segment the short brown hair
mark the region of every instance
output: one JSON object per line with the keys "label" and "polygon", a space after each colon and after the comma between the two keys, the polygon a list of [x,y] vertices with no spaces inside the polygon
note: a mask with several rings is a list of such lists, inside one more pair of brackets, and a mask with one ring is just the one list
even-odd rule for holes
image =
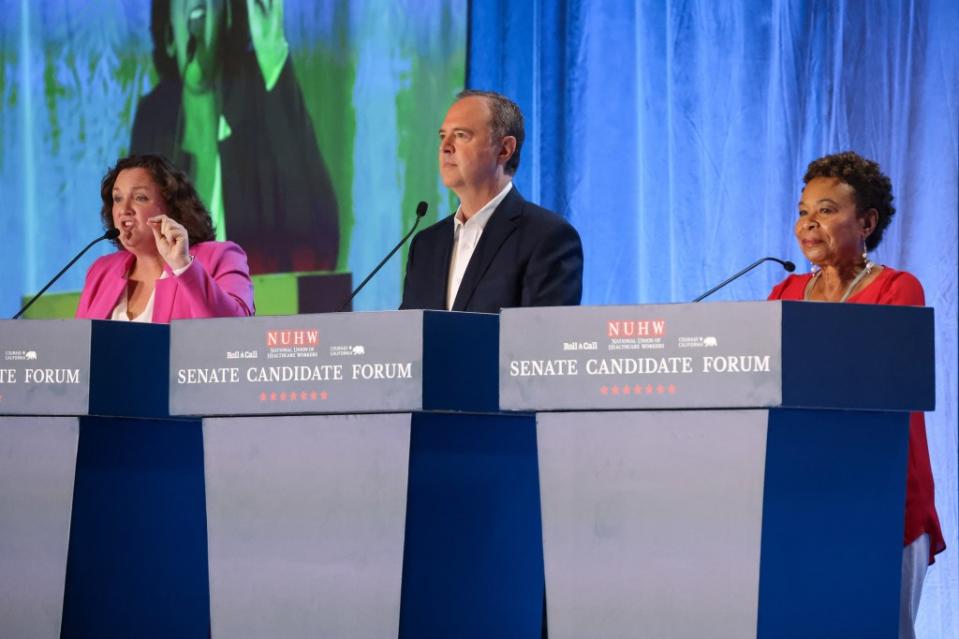
{"label": "short brown hair", "polygon": [[[101,216],[105,230],[113,228],[113,188],[118,175],[123,170],[134,168],[142,168],[148,171],[159,188],[163,200],[168,210],[168,215],[186,228],[191,245],[215,239],[215,232],[210,215],[186,174],[161,155],[145,155],[133,155],[120,159],[114,167],[110,168],[101,183],[101,197],[102,201]],[[118,238],[112,241],[119,248],[123,248]]]}
{"label": "short brown hair", "polygon": [[496,140],[500,140],[507,136],[515,137],[517,143],[514,153],[507,161],[504,167],[505,172],[509,175],[515,175],[520,161],[520,153],[525,138],[524,119],[521,111],[517,104],[505,96],[496,92],[467,89],[458,93],[455,99],[459,100],[469,97],[481,97],[486,99],[491,113],[490,127]]}

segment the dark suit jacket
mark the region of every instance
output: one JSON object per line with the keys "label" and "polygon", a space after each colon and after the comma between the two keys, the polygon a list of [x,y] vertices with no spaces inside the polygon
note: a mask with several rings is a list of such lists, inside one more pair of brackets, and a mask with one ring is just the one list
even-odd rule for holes
{"label": "dark suit jacket", "polygon": [[[244,247],[252,274],[336,269],[339,247],[339,214],[332,183],[315,140],[314,129],[289,57],[272,91],[267,92],[253,51],[231,61],[231,71],[220,81],[221,111],[231,129],[231,135],[219,143],[226,232],[227,238]],[[180,136],[184,128],[180,80],[164,79],[139,101],[131,138],[131,153],[159,153],[167,157],[190,175],[195,158],[180,147]]]}
{"label": "dark suit jacket", "polygon": [[[576,230],[562,217],[523,199],[514,186],[490,217],[468,265],[451,310],[496,313],[502,308],[533,306],[576,305],[581,300],[583,256],[580,239]],[[401,309],[446,309],[446,296],[453,239],[453,215],[416,234],[410,247]]]}

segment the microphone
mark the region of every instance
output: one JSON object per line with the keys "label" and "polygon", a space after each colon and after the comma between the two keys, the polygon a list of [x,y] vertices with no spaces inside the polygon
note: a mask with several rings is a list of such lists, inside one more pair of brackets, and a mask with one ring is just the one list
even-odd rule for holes
{"label": "microphone", "polygon": [[361,283],[352,293],[348,299],[340,307],[337,312],[343,312],[350,304],[354,298],[364,287],[370,280],[400,248],[410,237],[416,229],[420,221],[426,214],[428,207],[428,203],[424,201],[420,201],[417,206],[416,211],[416,219],[411,229]]}
{"label": "microphone", "polygon": [[786,260],[785,261],[774,257],[765,257],[758,260],[747,267],[728,278],[716,286],[710,289],[692,301],[694,303],[699,302],[745,274],[766,261],[773,261],[779,263],[788,272],[793,272],[796,268],[793,262]]}
{"label": "microphone", "polygon": [[92,241],[84,248],[62,269],[22,308],[11,318],[14,319],[19,319],[24,312],[54,283],[81,257],[93,246],[99,242],[105,240],[113,240],[120,236],[120,231],[115,228],[111,228],[103,234]]}

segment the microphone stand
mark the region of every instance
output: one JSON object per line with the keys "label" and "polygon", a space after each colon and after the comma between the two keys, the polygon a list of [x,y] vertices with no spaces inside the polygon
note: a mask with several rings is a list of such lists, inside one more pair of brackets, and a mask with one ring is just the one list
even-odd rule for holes
{"label": "microphone stand", "polygon": [[26,305],[15,314],[12,319],[19,319],[24,312],[54,283],[77,261],[94,245],[103,240],[110,239],[114,239],[119,236],[119,231],[114,228],[109,230],[99,237],[92,241],[81,251],[64,267],[32,298],[28,301]]}
{"label": "microphone stand", "polygon": [[740,277],[766,261],[773,261],[782,265],[787,272],[791,272],[795,270],[795,265],[790,261],[786,261],[773,257],[765,257],[758,260],[737,273],[731,276],[719,284],[712,288],[693,300],[692,303],[697,303],[714,293],[736,279]]}
{"label": "microphone stand", "polygon": [[400,248],[406,242],[416,229],[421,219],[425,216],[428,206],[425,201],[421,201],[418,205],[416,211],[416,218],[412,227],[409,231],[391,251],[380,262],[352,293],[348,299],[346,299],[337,312],[341,312],[345,311],[355,297],[365,286],[371,279]]}

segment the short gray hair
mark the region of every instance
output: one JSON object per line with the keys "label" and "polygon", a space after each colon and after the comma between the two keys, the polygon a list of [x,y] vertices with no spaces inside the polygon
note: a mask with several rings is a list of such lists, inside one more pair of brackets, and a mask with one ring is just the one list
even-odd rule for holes
{"label": "short gray hair", "polygon": [[516,147],[513,154],[506,163],[504,169],[508,175],[514,175],[519,165],[521,149],[525,138],[524,118],[520,109],[516,103],[500,93],[489,91],[466,89],[457,94],[456,99],[459,100],[470,97],[481,97],[486,99],[491,113],[490,127],[495,139],[500,140],[507,136],[513,136],[516,140]]}

